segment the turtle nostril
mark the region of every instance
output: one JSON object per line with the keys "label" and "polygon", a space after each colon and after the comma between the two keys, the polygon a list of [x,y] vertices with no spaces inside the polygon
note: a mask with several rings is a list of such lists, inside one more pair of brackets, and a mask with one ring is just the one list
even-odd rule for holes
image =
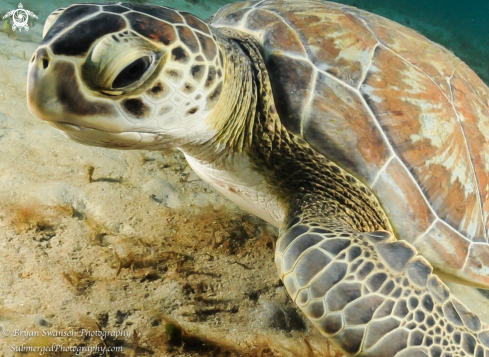
{"label": "turtle nostril", "polygon": [[42,61],[42,66],[44,70],[48,68],[47,67],[49,66],[49,60],[45,58],[43,58]]}

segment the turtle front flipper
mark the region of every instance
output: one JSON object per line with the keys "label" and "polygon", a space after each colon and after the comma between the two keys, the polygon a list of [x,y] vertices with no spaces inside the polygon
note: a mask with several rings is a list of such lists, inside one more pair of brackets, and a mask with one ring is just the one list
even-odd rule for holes
{"label": "turtle front flipper", "polygon": [[288,224],[280,233],[276,251],[276,262],[279,274],[292,298],[305,314],[321,332],[348,354],[379,357],[454,356],[489,356],[489,330],[481,324],[480,320],[452,295],[449,290],[432,271],[431,265],[406,241],[396,241],[392,234],[384,231],[366,233],[356,232],[340,221],[319,219],[303,216],[290,219]]}

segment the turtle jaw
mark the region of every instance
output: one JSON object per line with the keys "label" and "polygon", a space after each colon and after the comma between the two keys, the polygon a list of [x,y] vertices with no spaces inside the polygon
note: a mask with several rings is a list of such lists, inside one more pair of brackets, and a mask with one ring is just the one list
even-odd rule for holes
{"label": "turtle jaw", "polygon": [[175,147],[173,137],[179,134],[181,137],[182,133],[163,133],[141,132],[131,131],[116,133],[60,122],[51,122],[49,123],[61,131],[65,136],[74,141],[82,144],[107,148],[131,150],[144,149],[148,150],[171,151]]}

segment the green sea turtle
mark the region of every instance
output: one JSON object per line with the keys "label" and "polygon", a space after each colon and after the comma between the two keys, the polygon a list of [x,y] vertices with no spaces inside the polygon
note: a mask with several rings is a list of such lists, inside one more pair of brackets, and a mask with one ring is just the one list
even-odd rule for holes
{"label": "green sea turtle", "polygon": [[74,5],[55,11],[46,22],[42,43],[34,54],[29,67],[27,92],[29,109],[79,143],[119,149],[181,150],[196,174],[243,207],[281,229],[276,248],[276,268],[294,302],[323,334],[350,355],[375,356],[489,356],[489,329],[450,293],[431,268],[479,286],[489,286],[488,216],[489,212],[489,90],[474,73],[450,52],[413,31],[381,17],[351,7],[321,1],[263,0],[234,3],[220,9],[207,24],[191,14],[164,7],[123,3]]}

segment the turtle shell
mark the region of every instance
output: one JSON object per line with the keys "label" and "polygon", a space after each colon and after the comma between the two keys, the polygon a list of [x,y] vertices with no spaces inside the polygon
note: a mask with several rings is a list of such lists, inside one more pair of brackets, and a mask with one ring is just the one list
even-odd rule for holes
{"label": "turtle shell", "polygon": [[451,52],[427,39],[413,30],[379,16],[355,8],[334,3],[315,1],[251,1],[231,4],[218,11],[211,21],[213,27],[231,27],[252,35],[262,46],[281,120],[288,130],[303,138],[315,149],[351,173],[373,190],[387,213],[397,237],[413,244],[436,268],[489,287],[488,217],[489,213],[489,90],[477,75]]}

